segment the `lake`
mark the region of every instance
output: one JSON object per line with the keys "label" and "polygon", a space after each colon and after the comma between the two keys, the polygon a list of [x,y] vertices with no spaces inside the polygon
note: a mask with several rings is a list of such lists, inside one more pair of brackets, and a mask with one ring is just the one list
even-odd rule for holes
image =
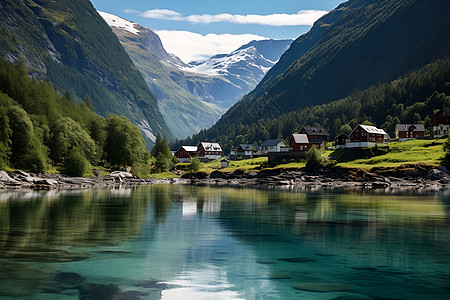
{"label": "lake", "polygon": [[0,192],[0,299],[247,299],[445,299],[450,295],[450,193],[421,194],[412,190],[401,194],[358,190],[349,191],[204,187],[177,185],[153,185],[140,187],[70,191],[32,191]]}

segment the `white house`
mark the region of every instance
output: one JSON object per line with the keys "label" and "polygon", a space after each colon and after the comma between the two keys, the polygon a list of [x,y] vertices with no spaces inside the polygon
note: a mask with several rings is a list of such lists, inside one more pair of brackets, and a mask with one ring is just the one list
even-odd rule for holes
{"label": "white house", "polygon": [[270,140],[266,140],[261,146],[262,150],[262,155],[267,155],[268,153],[275,152],[286,152],[290,150],[290,149],[282,139],[274,139]]}

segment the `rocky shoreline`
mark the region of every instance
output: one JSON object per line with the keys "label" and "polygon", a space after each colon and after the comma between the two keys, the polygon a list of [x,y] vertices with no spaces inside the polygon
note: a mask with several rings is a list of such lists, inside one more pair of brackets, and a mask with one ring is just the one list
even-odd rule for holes
{"label": "rocky shoreline", "polygon": [[209,174],[203,172],[187,173],[180,178],[162,179],[151,178],[145,179],[140,179],[127,172],[116,171],[107,176],[86,178],[80,177],[71,177],[63,174],[47,173],[32,174],[21,171],[6,172],[0,170],[0,190],[23,189],[45,190],[50,189],[76,189],[156,184],[160,183],[177,184],[232,186],[263,186],[272,187],[279,186],[302,187],[348,188],[381,189],[403,189],[433,191],[441,191],[450,189],[450,171],[444,167],[433,168],[425,165],[415,164],[391,168],[373,168],[369,170],[353,168],[325,167],[310,169],[271,169],[246,172],[240,169],[230,172],[225,172],[217,170]]}

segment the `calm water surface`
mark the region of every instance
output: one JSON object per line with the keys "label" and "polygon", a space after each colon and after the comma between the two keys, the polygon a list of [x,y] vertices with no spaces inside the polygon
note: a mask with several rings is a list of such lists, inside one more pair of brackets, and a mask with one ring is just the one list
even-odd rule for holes
{"label": "calm water surface", "polygon": [[447,193],[424,195],[411,193],[402,195],[373,194],[363,190],[351,192],[270,190],[157,185],[122,189],[104,189],[58,192],[0,192],[0,299],[268,299],[450,299],[450,197]]}

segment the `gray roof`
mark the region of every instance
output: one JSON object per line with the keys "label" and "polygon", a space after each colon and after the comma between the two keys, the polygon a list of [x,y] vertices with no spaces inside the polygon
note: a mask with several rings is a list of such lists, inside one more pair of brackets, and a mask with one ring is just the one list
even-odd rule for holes
{"label": "gray roof", "polygon": [[425,128],[423,124],[398,124],[397,123],[396,128],[399,132],[410,131],[414,132],[421,131],[425,131]]}
{"label": "gray roof", "polygon": [[382,129],[380,129],[374,126],[364,125],[360,125],[362,124],[358,125],[363,128],[366,132],[370,133],[379,134],[387,135],[387,133]]}
{"label": "gray roof", "polygon": [[237,148],[237,149],[241,148],[243,150],[251,150],[253,147],[256,151],[257,150],[260,148],[258,145],[252,144],[239,144]]}
{"label": "gray roof", "polygon": [[202,142],[200,144],[205,150],[206,151],[222,151],[221,147],[219,143]]}
{"label": "gray roof", "polygon": [[309,142],[308,135],[306,134],[292,134],[290,138],[295,140],[293,141],[297,144],[308,144]]}
{"label": "gray roof", "polygon": [[284,141],[281,139],[273,139],[271,140],[267,140],[262,144],[262,148],[263,147],[275,146],[281,143],[283,143],[285,145]]}
{"label": "gray roof", "polygon": [[323,128],[319,127],[302,127],[302,130],[300,131],[305,131],[306,133],[306,134],[310,135],[327,136],[329,136],[328,135],[327,131]]}
{"label": "gray roof", "polygon": [[185,151],[190,152],[196,152],[197,150],[197,146],[182,146],[179,148],[183,148]]}

